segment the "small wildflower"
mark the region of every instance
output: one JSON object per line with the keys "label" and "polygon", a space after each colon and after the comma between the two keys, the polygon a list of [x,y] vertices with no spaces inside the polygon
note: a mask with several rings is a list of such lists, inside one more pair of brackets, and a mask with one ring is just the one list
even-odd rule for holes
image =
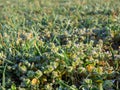
{"label": "small wildflower", "polygon": [[93,64],[90,64],[86,66],[86,69],[89,71],[87,72],[92,72],[94,68],[95,68]]}
{"label": "small wildflower", "polygon": [[31,82],[32,85],[37,85],[39,82],[40,81],[36,78],[33,78]]}

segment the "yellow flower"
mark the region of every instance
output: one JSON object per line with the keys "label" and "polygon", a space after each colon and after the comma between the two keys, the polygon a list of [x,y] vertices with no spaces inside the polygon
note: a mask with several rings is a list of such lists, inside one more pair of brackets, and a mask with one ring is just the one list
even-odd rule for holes
{"label": "yellow flower", "polygon": [[93,64],[90,64],[86,66],[86,69],[89,71],[87,72],[92,72],[94,68],[95,68]]}
{"label": "yellow flower", "polygon": [[40,81],[36,78],[33,78],[31,82],[32,85],[37,85],[39,82]]}

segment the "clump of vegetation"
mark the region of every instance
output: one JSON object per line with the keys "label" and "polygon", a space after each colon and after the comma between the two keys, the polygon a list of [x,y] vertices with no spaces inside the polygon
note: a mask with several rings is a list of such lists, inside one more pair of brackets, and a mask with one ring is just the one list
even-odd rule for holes
{"label": "clump of vegetation", "polygon": [[82,1],[74,0],[50,0],[46,1],[34,0],[10,0],[4,1],[2,0],[0,6],[1,13],[0,20],[0,81],[0,89],[5,90],[5,89],[10,90],[63,90],[120,90],[120,49],[119,44],[120,46],[119,22],[120,10],[119,6],[120,0],[105,0],[100,1],[96,0],[91,1],[87,0]]}

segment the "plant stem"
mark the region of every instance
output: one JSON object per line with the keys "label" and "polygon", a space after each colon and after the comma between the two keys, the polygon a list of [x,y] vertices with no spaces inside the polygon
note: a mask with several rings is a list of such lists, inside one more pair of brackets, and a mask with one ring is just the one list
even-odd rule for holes
{"label": "plant stem", "polygon": [[99,90],[103,90],[103,86],[102,83],[99,83]]}
{"label": "plant stem", "polygon": [[5,73],[7,64],[6,64],[3,71],[2,82],[2,87],[5,88]]}

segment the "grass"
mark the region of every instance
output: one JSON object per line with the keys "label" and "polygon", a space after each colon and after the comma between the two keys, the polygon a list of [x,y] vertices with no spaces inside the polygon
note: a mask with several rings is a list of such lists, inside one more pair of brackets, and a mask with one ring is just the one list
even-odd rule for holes
{"label": "grass", "polygon": [[119,84],[120,84],[120,48],[120,37],[119,33],[120,28],[119,24],[120,19],[119,17],[120,15],[119,0],[114,1],[114,0],[79,0],[47,0],[49,1],[41,0],[9,0],[5,1],[1,0],[0,7],[0,54],[0,89],[15,90],[77,90],[119,90],[120,88]]}

